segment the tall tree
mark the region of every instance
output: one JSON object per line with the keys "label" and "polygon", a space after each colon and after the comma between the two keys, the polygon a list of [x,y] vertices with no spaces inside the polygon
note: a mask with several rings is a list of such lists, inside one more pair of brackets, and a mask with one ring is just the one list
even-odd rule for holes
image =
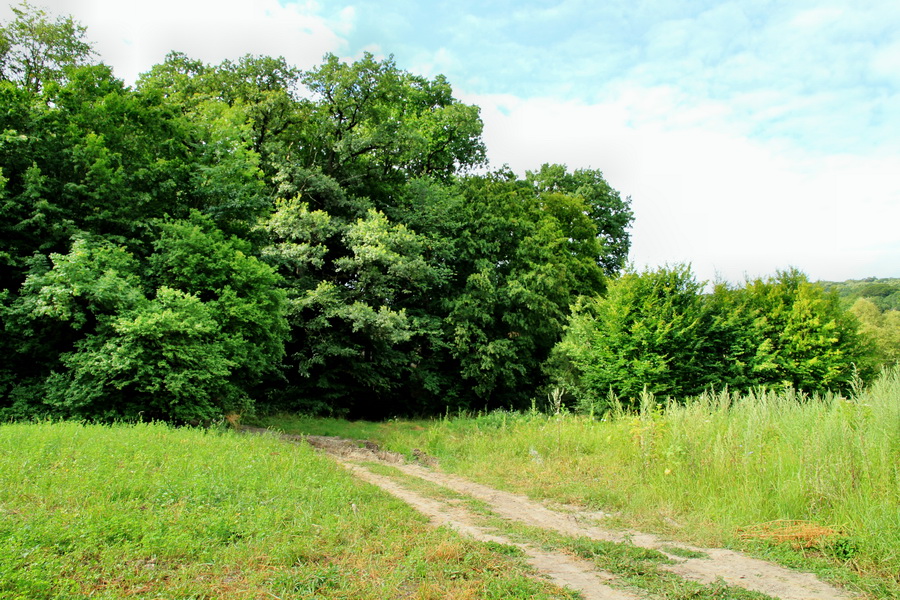
{"label": "tall tree", "polygon": [[710,384],[717,383],[721,365],[710,355],[708,331],[714,322],[700,295],[702,287],[687,266],[678,265],[641,272],[629,271],[610,283],[606,296],[587,298],[575,306],[564,338],[555,351],[553,373],[562,385],[569,387],[581,401],[602,408],[610,391],[625,404],[637,404],[644,389],[659,396],[683,397],[698,393]]}
{"label": "tall tree", "polygon": [[858,335],[858,324],[852,314],[842,308],[836,294],[826,292],[821,285],[809,282],[806,275],[795,269],[778,272],[774,277],[749,281],[741,292],[741,300],[750,319],[749,327],[754,343],[754,352],[748,359],[758,383],[771,386],[789,386],[811,392],[848,389],[858,372],[865,377],[867,372],[865,340]]}
{"label": "tall tree", "polygon": [[314,96],[305,106],[310,124],[303,131],[295,158],[307,169],[320,169],[322,174],[335,180],[352,195],[370,197],[378,209],[384,209],[392,193],[410,178],[424,176],[446,179],[459,171],[485,162],[485,149],[481,140],[482,126],[477,107],[466,105],[453,98],[451,87],[443,76],[430,80],[398,69],[392,58],[378,62],[369,52],[352,64],[341,62],[335,55],[328,55],[322,65],[305,73],[301,80]]}
{"label": "tall tree", "polygon": [[587,207],[586,213],[596,225],[598,239],[601,244],[601,249],[596,258],[606,274],[610,276],[614,275],[624,268],[630,246],[630,236],[629,231],[634,219],[630,198],[622,199],[620,193],[611,187],[599,170],[587,169],[578,169],[570,173],[564,165],[554,164],[545,164],[536,172],[527,171],[526,180],[532,184],[539,193],[560,193],[582,197]]}
{"label": "tall tree", "polygon": [[94,53],[92,47],[85,39],[86,28],[69,17],[59,17],[52,22],[45,11],[36,8],[26,1],[16,7],[11,7],[16,19],[0,27],[0,81],[11,81],[34,93],[38,93],[50,82],[64,83],[68,77],[67,68],[90,64]]}
{"label": "tall tree", "polygon": [[606,281],[597,260],[601,250],[594,223],[586,215],[589,209],[581,196],[535,194],[535,189],[506,171],[484,177],[471,177],[461,183],[462,203],[458,206],[459,216],[451,220],[461,227],[452,234],[456,241],[455,290],[448,298],[447,326],[452,355],[459,362],[461,375],[474,390],[480,402],[495,406],[524,406],[542,381],[540,367],[561,335],[569,306],[579,295],[601,293]]}
{"label": "tall tree", "polygon": [[[309,409],[353,410],[355,414],[382,415],[391,412],[390,404],[413,368],[409,342],[420,330],[421,323],[415,316],[407,313],[407,306],[440,287],[447,274],[446,269],[431,263],[425,257],[426,240],[400,224],[393,224],[381,213],[372,209],[365,217],[345,226],[336,223],[324,211],[310,211],[308,205],[295,199],[279,202],[276,211],[264,226],[274,244],[264,249],[264,257],[279,266],[287,279],[291,303],[289,318],[293,331],[289,352],[289,363],[294,371],[288,375],[297,400]],[[339,234],[342,252],[330,253],[328,245]]]}

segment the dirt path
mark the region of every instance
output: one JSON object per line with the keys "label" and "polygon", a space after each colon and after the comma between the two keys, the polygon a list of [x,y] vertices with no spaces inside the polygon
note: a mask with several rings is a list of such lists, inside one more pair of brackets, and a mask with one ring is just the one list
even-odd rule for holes
{"label": "dirt path", "polygon": [[342,456],[335,457],[358,477],[381,488],[404,501],[429,518],[435,526],[447,526],[463,534],[480,541],[490,541],[518,547],[527,557],[530,564],[538,571],[548,576],[555,584],[580,591],[586,600],[638,600],[642,597],[609,587],[605,582],[615,579],[613,575],[597,571],[592,563],[562,553],[545,551],[517,543],[502,535],[490,532],[474,523],[472,515],[462,507],[424,496],[403,487],[390,478],[374,473]]}
{"label": "dirt path", "polygon": [[[424,496],[409,489],[391,478],[372,472],[359,462],[373,462],[388,464],[406,474],[486,503],[491,512],[504,519],[569,535],[613,542],[625,542],[662,552],[675,563],[660,567],[687,579],[709,584],[721,579],[729,585],[759,592],[781,600],[849,600],[857,597],[819,581],[814,575],[795,571],[729,550],[692,547],[642,532],[615,530],[603,526],[603,514],[575,509],[558,510],[516,494],[502,491],[430,468],[407,463],[403,456],[379,450],[373,443],[359,448],[353,441],[319,436],[288,436],[296,440],[304,440],[332,456],[357,476],[400,498],[427,516],[437,525],[447,525],[478,540],[494,541],[519,547],[528,557],[530,563],[556,583],[580,591],[586,599],[635,599],[643,597],[606,585],[616,579],[614,575],[598,571],[593,564],[561,552],[548,552],[515,542],[476,524],[478,518],[457,503]],[[673,547],[703,553],[704,558],[685,558],[672,553]],[[428,457],[421,457],[422,462],[429,463]]]}

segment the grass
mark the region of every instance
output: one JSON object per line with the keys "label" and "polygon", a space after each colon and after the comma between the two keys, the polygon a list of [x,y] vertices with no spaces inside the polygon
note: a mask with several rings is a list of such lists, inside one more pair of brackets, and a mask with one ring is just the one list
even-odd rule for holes
{"label": "grass", "polygon": [[196,599],[279,598],[571,598],[571,594],[527,576],[528,568],[519,558],[443,529],[434,530],[405,504],[362,482],[303,445],[286,444],[272,436],[240,436],[235,433],[172,428],[155,424],[100,426],[72,423],[0,425],[0,595],[1,599],[136,598]]}
{"label": "grass", "polygon": [[[614,415],[601,420],[571,414],[513,413],[503,412],[446,418],[426,424],[391,424],[375,431],[373,439],[388,449],[409,453],[416,447],[438,458],[445,470],[535,498],[549,499],[615,512],[630,526],[677,536],[696,543],[737,547],[786,564],[814,570],[830,580],[855,586],[874,598],[900,598],[900,370],[893,370],[851,397],[808,398],[796,393],[708,394],[689,404],[660,406],[646,398],[640,413]],[[741,536],[741,532],[778,520],[800,521],[836,533],[806,548]]]}
{"label": "grass", "polygon": [[[438,485],[404,473],[394,467],[376,464],[366,464],[369,470],[391,477],[407,488],[436,499],[463,501],[471,512],[480,518],[482,526],[498,532],[518,542],[528,544],[548,550],[568,552],[592,562],[598,569],[617,576],[616,586],[662,600],[722,600],[771,600],[770,596],[717,582],[712,584],[705,584],[689,581],[673,573],[660,569],[661,565],[674,564],[666,555],[656,550],[638,547],[631,543],[595,540],[585,537],[568,536],[557,532],[509,521],[494,514],[486,503],[458,493]],[[666,550],[686,558],[704,558],[705,554],[670,545]]]}

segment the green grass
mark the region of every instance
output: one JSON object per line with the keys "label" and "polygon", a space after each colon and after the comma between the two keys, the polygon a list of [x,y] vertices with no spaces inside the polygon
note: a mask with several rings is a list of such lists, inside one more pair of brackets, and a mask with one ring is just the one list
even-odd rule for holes
{"label": "green grass", "polygon": [[107,427],[72,423],[12,424],[0,426],[0,599],[137,598],[194,599],[209,598],[505,598],[509,597],[570,598],[571,594],[524,576],[528,569],[520,559],[443,529],[435,530],[405,504],[366,484],[303,445],[288,444],[270,436],[240,436],[234,433],[173,428],[152,424]]}
{"label": "green grass", "polygon": [[[900,597],[900,373],[896,369],[849,398],[809,398],[790,393],[758,393],[740,397],[726,393],[701,397],[691,404],[656,407],[648,401],[640,414],[621,414],[600,421],[583,416],[500,412],[435,420],[426,427],[394,424],[376,431],[373,439],[389,449],[408,453],[416,447],[438,458],[442,468],[485,483],[541,499],[550,499],[615,512],[630,526],[674,535],[697,543],[738,547],[822,574],[827,578],[859,587],[874,598]],[[806,550],[743,538],[742,530],[780,519],[806,521],[835,530],[836,536]]]}
{"label": "green grass", "polygon": [[[717,582],[712,584],[692,582],[658,567],[674,563],[664,554],[656,550],[639,547],[629,542],[613,542],[565,535],[554,531],[526,525],[498,517],[486,503],[458,493],[438,485],[404,473],[392,466],[367,464],[368,469],[396,480],[403,486],[435,499],[464,501],[467,507],[480,521],[481,526],[502,534],[515,541],[552,551],[564,551],[591,561],[600,570],[616,575],[618,579],[614,585],[661,600],[722,600],[771,600],[770,596]],[[704,558],[706,554],[670,545],[666,550],[686,558]]]}

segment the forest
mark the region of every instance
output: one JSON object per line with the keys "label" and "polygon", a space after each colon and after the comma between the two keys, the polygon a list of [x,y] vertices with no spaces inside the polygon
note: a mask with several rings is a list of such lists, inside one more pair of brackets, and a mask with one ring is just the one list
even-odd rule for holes
{"label": "forest", "polygon": [[0,420],[43,417],[205,423],[229,414],[286,412],[371,418],[530,406],[553,390],[562,401],[592,411],[638,403],[645,392],[682,401],[710,389],[794,389],[813,394],[849,390],[900,358],[900,322],[895,304],[843,304],[840,297],[793,268],[737,286],[720,283],[708,294],[686,264],[639,271],[628,264],[632,203],[609,185],[600,170],[547,163],[522,176],[487,163],[478,107],[459,102],[446,78],[417,76],[369,53],[350,63],[330,54],[311,70],[300,70],[278,57],[252,55],[211,65],[174,51],[128,87],[96,55],[79,23],[23,4],[0,29],[0,323]]}

